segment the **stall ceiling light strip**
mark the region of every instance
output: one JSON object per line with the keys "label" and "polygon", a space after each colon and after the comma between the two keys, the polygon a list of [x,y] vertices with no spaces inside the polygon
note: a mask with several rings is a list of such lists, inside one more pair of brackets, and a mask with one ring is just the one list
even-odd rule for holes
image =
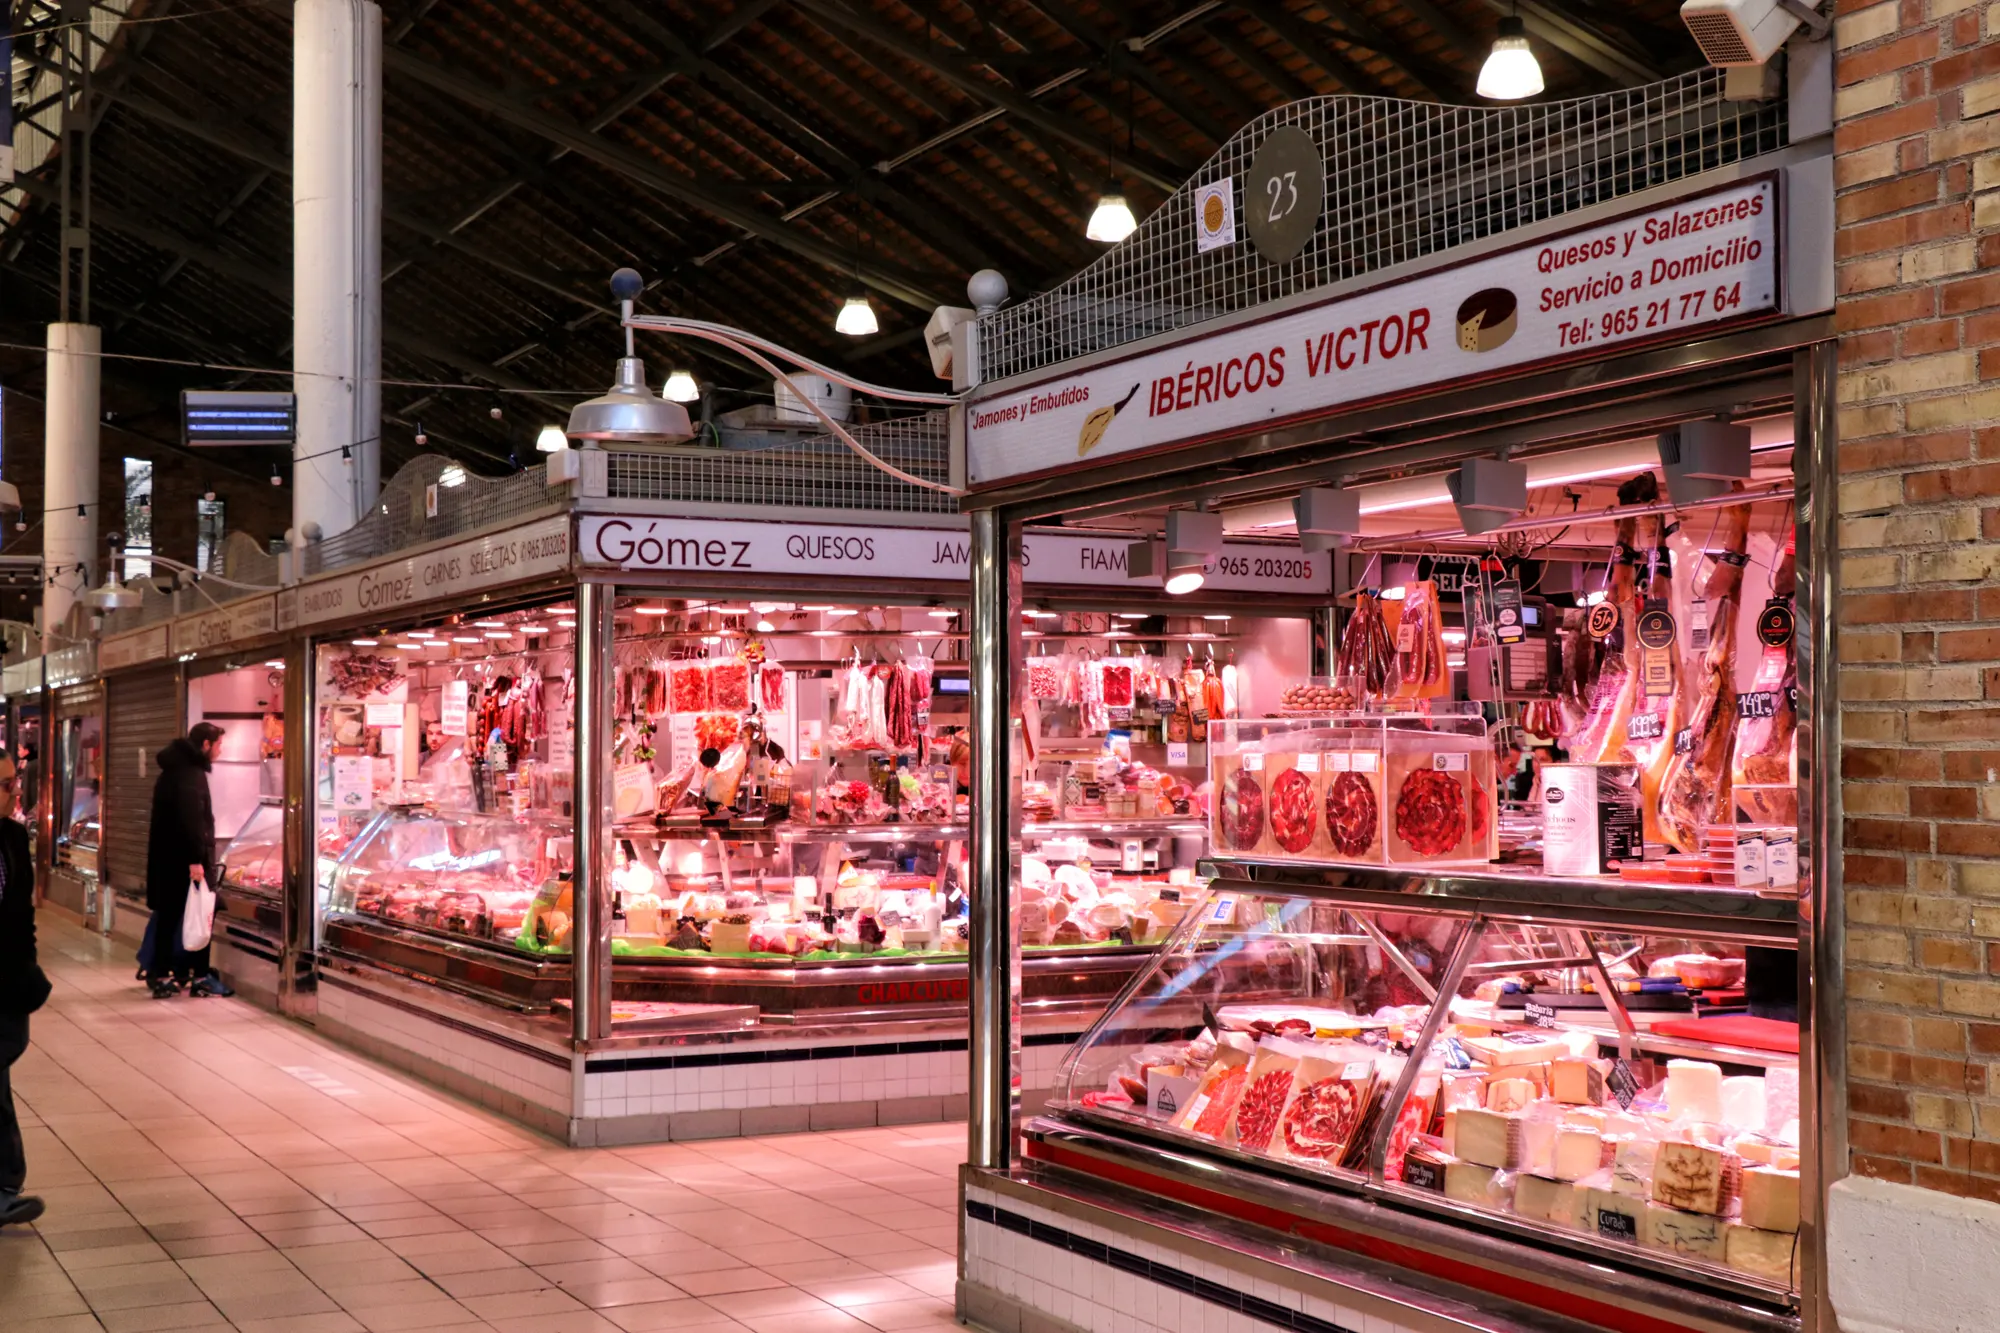
{"label": "stall ceiling light strip", "polygon": [[[1601,510],[1567,514],[1533,516],[1510,522],[1480,535],[1481,539],[1499,533],[1545,529],[1553,526],[1615,521],[1619,519],[1748,505],[1770,500],[1790,501],[1796,498],[1796,488],[1791,482],[1750,490],[1682,503],[1668,502],[1631,506],[1611,506]],[[1392,537],[1366,540],[1356,544],[1355,550],[1372,551],[1394,548],[1407,544],[1465,539],[1463,528],[1446,528]]]}

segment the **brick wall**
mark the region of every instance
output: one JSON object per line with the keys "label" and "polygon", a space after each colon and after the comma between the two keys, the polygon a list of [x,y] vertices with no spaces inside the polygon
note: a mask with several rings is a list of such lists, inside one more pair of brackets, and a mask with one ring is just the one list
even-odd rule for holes
{"label": "brick wall", "polygon": [[1839,639],[1848,1012],[1849,1140],[1855,1173],[2000,1201],[2000,1076],[1989,1089],[1989,1062],[2000,1069],[2000,5],[1986,0],[1840,0],[1836,17],[1836,147],[1842,578]]}

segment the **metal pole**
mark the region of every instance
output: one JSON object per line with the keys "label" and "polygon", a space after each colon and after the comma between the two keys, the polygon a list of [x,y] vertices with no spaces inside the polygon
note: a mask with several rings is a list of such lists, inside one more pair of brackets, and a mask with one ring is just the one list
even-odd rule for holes
{"label": "metal pole", "polygon": [[1020,529],[994,510],[977,510],[970,515],[970,642],[972,777],[971,789],[970,1008],[969,1165],[992,1170],[1007,1170],[1013,1156],[1019,1068],[1019,938],[1013,911],[1013,847],[1018,830],[1013,763],[1016,670],[1019,659],[1021,603]]}
{"label": "metal pole", "polygon": [[573,1037],[580,1046],[609,1035],[611,1002],[611,915],[605,857],[610,832],[609,793],[605,747],[609,739],[615,590],[604,584],[583,582],[577,588],[577,646],[575,740],[572,968],[573,972]]}
{"label": "metal pole", "polygon": [[316,708],[314,643],[302,639],[288,645],[285,652],[283,768],[285,799],[283,822],[284,854],[284,896],[281,911],[282,945],[278,981],[278,1008],[284,1015],[309,1020],[316,1016],[318,897],[315,803],[318,795],[313,766]]}
{"label": "metal pole", "polygon": [[1797,487],[1795,630],[1799,685],[1805,696],[1799,703],[1798,776],[1801,820],[1797,840],[1800,899],[1799,1000],[1802,1159],[1811,1177],[1801,1192],[1802,1328],[1808,1333],[1828,1333],[1837,1325],[1825,1292],[1824,1190],[1848,1168],[1844,956],[1844,905],[1839,854],[1842,814],[1838,761],[1841,742],[1834,610],[1839,577],[1836,374],[1837,344],[1824,341],[1794,354],[1794,474]]}

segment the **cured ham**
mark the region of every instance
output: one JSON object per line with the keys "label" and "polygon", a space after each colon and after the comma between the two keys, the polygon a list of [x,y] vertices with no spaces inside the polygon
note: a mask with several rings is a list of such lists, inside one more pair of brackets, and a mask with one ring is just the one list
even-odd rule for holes
{"label": "cured ham", "polygon": [[1660,827],[1664,839],[1684,854],[1699,852],[1705,826],[1727,819],[1731,774],[1731,752],[1737,721],[1737,693],[1734,680],[1735,624],[1745,569],[1750,507],[1738,505],[1720,511],[1715,537],[1706,554],[1710,562],[1699,581],[1698,595],[1709,603],[1713,617],[1708,646],[1698,662],[1690,662],[1687,683],[1691,700],[1683,732],[1676,736],[1659,798]]}
{"label": "cured ham", "polygon": [[[1574,759],[1584,762],[1612,762],[1632,759],[1628,744],[1628,725],[1643,697],[1640,678],[1641,652],[1635,627],[1641,607],[1638,573],[1641,559],[1640,538],[1642,531],[1649,535],[1659,529],[1656,517],[1621,517],[1615,524],[1616,554],[1606,601],[1618,612],[1617,628],[1607,643],[1598,681],[1591,693],[1598,708],[1586,716],[1585,726],[1571,752]],[[1629,479],[1618,488],[1617,497],[1620,506],[1638,506],[1658,500],[1658,485],[1650,471]]]}
{"label": "cured ham", "polygon": [[[1760,621],[1759,634],[1763,656],[1753,690],[1740,702],[1732,782],[1749,786],[1775,785],[1796,788],[1797,694],[1797,665],[1793,635],[1781,632],[1786,625],[1769,625],[1772,610],[1790,611],[1796,588],[1796,547],[1788,542],[1774,569],[1771,607]],[[1739,792],[1736,802],[1757,820],[1786,823],[1796,819],[1796,798],[1790,792],[1768,801],[1763,793],[1748,797]]]}

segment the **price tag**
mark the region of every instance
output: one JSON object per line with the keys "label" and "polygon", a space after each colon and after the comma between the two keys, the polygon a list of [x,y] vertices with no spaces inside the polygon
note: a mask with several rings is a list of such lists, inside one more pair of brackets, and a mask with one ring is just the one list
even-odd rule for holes
{"label": "price tag", "polygon": [[1754,691],[1738,696],[1738,711],[1739,719],[1766,719],[1775,717],[1776,707],[1776,695],[1768,691]]}
{"label": "price tag", "polygon": [[1433,767],[1439,771],[1466,771],[1469,767],[1469,754],[1465,752],[1442,752],[1433,755]]}
{"label": "price tag", "polygon": [[1352,754],[1352,770],[1356,772],[1372,773],[1377,771],[1379,758],[1377,754],[1370,752]]}
{"label": "price tag", "polygon": [[1617,1058],[1605,1082],[1623,1110],[1629,1111],[1640,1091],[1638,1081],[1626,1059]]}
{"label": "price tag", "polygon": [[403,706],[399,704],[370,703],[365,705],[365,721],[367,726],[379,728],[397,728],[403,725]]}
{"label": "price tag", "polygon": [[1244,753],[1242,757],[1242,766],[1244,770],[1254,772],[1262,771],[1264,766],[1264,755],[1260,752],[1252,751]]}
{"label": "price tag", "polygon": [[1415,625],[1413,621],[1405,621],[1399,625],[1397,630],[1396,649],[1399,653],[1409,653],[1415,651]]}
{"label": "price tag", "polygon": [[1330,752],[1324,755],[1325,771],[1330,772],[1342,772],[1351,771],[1355,756],[1345,752]]}
{"label": "price tag", "polygon": [[1237,899],[1235,895],[1225,894],[1217,897],[1208,914],[1208,923],[1214,925],[1226,925],[1234,923]]}
{"label": "price tag", "polygon": [[1441,1192],[1444,1187],[1444,1171],[1441,1164],[1426,1159],[1406,1157],[1403,1166],[1403,1183],[1413,1188]]}
{"label": "price tag", "polygon": [[1636,1218],[1610,1209],[1600,1209],[1598,1213],[1598,1231],[1601,1236],[1615,1240],[1637,1242],[1637,1225]]}
{"label": "price tag", "polygon": [[1125,727],[1131,724],[1133,713],[1133,707],[1128,706],[1107,706],[1107,714],[1110,724],[1115,727]]}
{"label": "price tag", "polygon": [[1297,770],[1304,773],[1317,773],[1320,769],[1320,755],[1316,752],[1303,752],[1298,755],[1296,765]]}
{"label": "price tag", "polygon": [[1167,747],[1167,766],[1172,767],[1183,767],[1189,765],[1189,745],[1185,742],[1168,742]]}
{"label": "price tag", "polygon": [[1689,610],[1690,618],[1690,650],[1694,652],[1705,652],[1709,645],[1710,629],[1710,609],[1707,601],[1698,599],[1691,603]]}
{"label": "price tag", "polygon": [[1557,1011],[1553,1008],[1529,1000],[1524,1006],[1524,1014],[1527,1021],[1539,1028],[1553,1029],[1558,1026]]}
{"label": "price tag", "polygon": [[1676,732],[1674,739],[1674,753],[1679,754],[1686,754],[1691,750],[1692,742],[1692,728],[1684,728]]}
{"label": "price tag", "polygon": [[441,723],[445,736],[463,736],[467,735],[469,694],[469,681],[448,681],[443,688],[441,707]]}
{"label": "price tag", "polygon": [[1664,735],[1664,716],[1656,713],[1643,713],[1633,715],[1628,726],[1628,736],[1634,740],[1658,740]]}

